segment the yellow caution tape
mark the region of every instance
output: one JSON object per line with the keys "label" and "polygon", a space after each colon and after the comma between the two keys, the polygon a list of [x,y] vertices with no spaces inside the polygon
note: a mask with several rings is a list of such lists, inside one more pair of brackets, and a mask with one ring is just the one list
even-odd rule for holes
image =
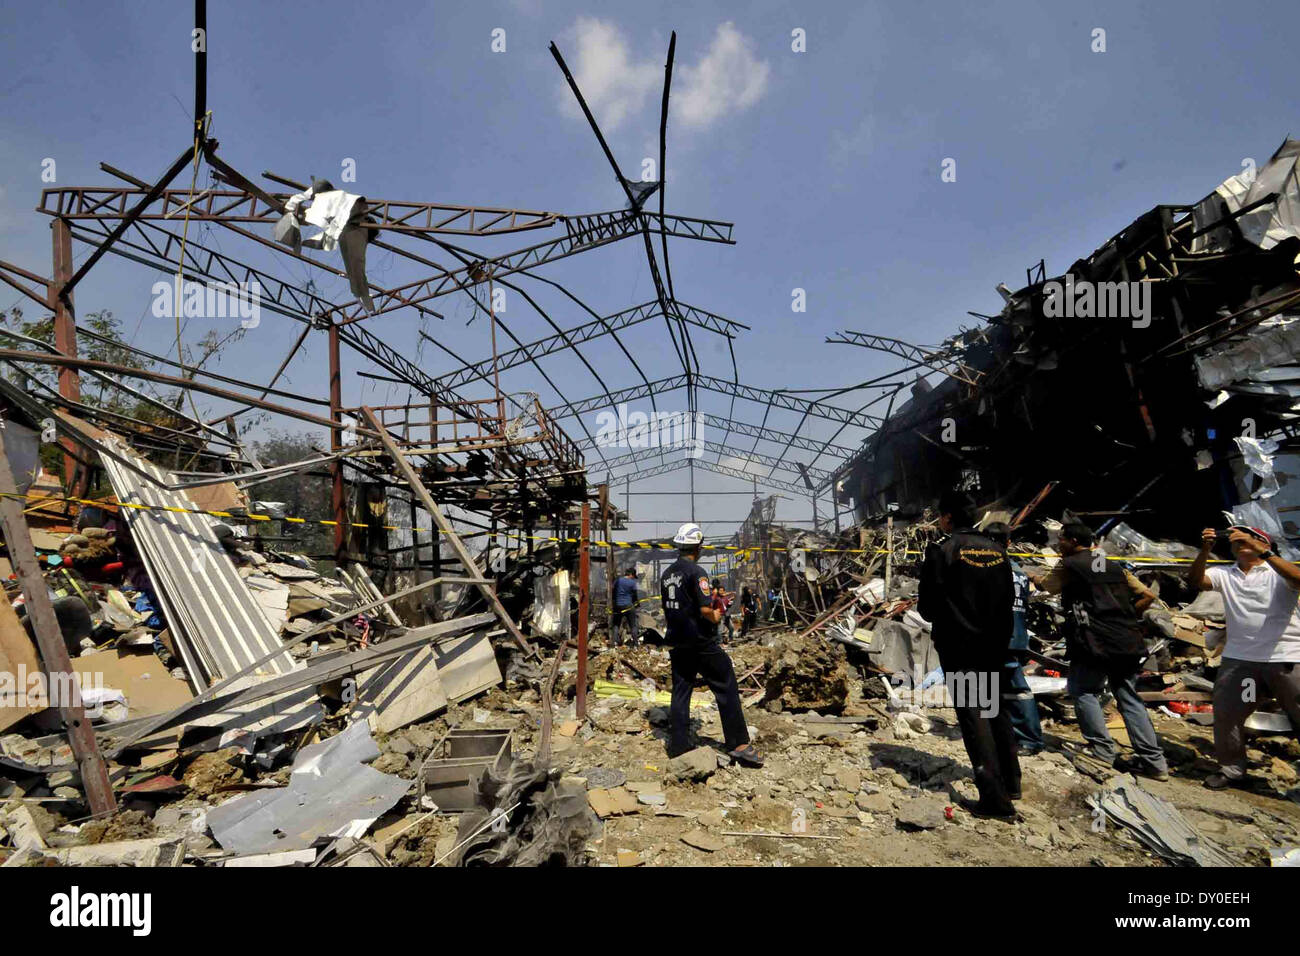
{"label": "yellow caution tape", "polygon": [[[65,502],[109,509],[116,507],[204,515],[240,521],[240,516],[224,511],[151,505],[128,502],[111,503],[106,501],[66,497],[61,498],[17,493],[0,493],[2,497],[49,503]],[[589,542],[593,547],[636,550],[677,550],[676,544],[660,541],[609,541],[594,539]],[[810,554],[888,554],[890,550],[882,548],[855,549],[770,547],[766,551],[776,553],[801,550]],[[336,520],[293,517],[276,518],[269,515],[249,513],[242,517],[252,521],[266,522],[278,520],[300,524],[316,524],[328,527],[338,527]],[[578,544],[580,538],[522,534],[504,530],[497,533],[509,540]],[[1140,563],[1189,563],[1194,559],[1169,557],[1107,556],[1107,560]],[[733,552],[745,561],[755,552],[762,552],[763,548],[704,544],[702,550]],[[437,530],[433,528],[381,525],[382,530],[431,533]],[[1046,556],[1032,552],[1024,553],[1008,552],[1010,557],[1044,560]],[[908,550],[894,551],[895,555],[923,555],[924,551]],[[370,528],[365,522],[350,522],[353,528]],[[1233,562],[1210,558],[1210,564],[1227,564]]]}

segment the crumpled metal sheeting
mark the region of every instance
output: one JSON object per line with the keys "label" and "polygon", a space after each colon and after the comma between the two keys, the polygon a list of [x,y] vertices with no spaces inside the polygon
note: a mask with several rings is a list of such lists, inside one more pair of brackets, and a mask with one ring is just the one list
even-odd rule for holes
{"label": "crumpled metal sheeting", "polygon": [[1244,382],[1266,382],[1278,378],[1273,370],[1300,362],[1300,316],[1293,313],[1286,313],[1263,321],[1241,339],[1194,358],[1194,364],[1198,378],[1205,389],[1213,390]]}
{"label": "crumpled metal sheeting", "polygon": [[[595,833],[596,819],[588,804],[585,784],[567,785],[555,780],[549,767],[526,761],[514,761],[499,775],[489,770],[480,778],[476,800],[480,807],[462,814],[457,842],[465,841],[455,861],[458,866],[583,866],[585,846]],[[488,824],[498,809],[505,812],[505,824]]]}
{"label": "crumpled metal sheeting", "polygon": [[[153,484],[105,454],[101,459],[119,501],[154,506],[149,510],[121,509],[138,548],[190,676],[199,689],[242,670],[283,643],[213,532],[218,520],[206,515],[156,509],[162,508],[195,509],[195,504],[183,492],[169,491],[163,485],[175,483],[175,477],[142,458],[115,437],[108,440],[114,451],[128,458],[159,483]],[[286,652],[265,663],[254,678],[284,675],[299,667]]]}
{"label": "crumpled metal sheeting", "polygon": [[409,790],[414,782],[374,770],[366,764],[380,755],[365,721],[357,721],[338,735],[302,749],[295,758],[288,786],[237,797],[207,812],[207,822],[220,846],[243,855],[300,849],[311,846],[321,837],[337,834],[359,820],[367,825],[391,809]]}
{"label": "crumpled metal sheeting", "polygon": [[1146,791],[1131,776],[1116,776],[1106,783],[1098,794],[1088,797],[1089,805],[1104,812],[1115,821],[1129,828],[1141,842],[1168,860],[1179,865],[1220,866],[1235,866],[1240,865],[1215,843],[1201,836],[1172,804]]}

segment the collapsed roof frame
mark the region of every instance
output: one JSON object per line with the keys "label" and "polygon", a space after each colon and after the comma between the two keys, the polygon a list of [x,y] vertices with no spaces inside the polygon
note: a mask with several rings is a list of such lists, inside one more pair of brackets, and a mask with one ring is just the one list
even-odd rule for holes
{"label": "collapsed roof frame", "polygon": [[[345,345],[459,417],[483,425],[482,402],[464,399],[455,384],[486,377],[490,367],[497,407],[504,408],[506,398],[498,384],[502,361],[494,346],[497,326],[519,343],[506,357],[507,367],[529,363],[545,375],[536,359],[582,342],[623,328],[652,314],[631,309],[623,322],[603,319],[560,284],[532,273],[541,265],[639,234],[646,240],[658,231],[665,248],[668,235],[732,244],[730,223],[668,215],[662,205],[657,216],[639,208],[574,216],[543,211],[396,200],[367,200],[362,226],[376,245],[435,271],[428,278],[387,289],[368,284],[376,307],[326,301],[310,284],[305,289],[188,237],[188,229],[178,234],[182,220],[214,225],[337,277],[346,273],[318,259],[281,246],[249,228],[276,222],[292,196],[258,186],[216,154],[219,143],[208,134],[205,45],[196,51],[193,141],[154,183],[102,162],[101,168],[128,185],[55,187],[44,191],[36,211],[52,217],[55,268],[49,280],[7,263],[0,263],[0,278],[52,311],[55,330],[55,351],[69,361],[59,364],[59,397],[68,409],[84,414],[77,374],[97,370],[76,360],[77,332],[72,293],[101,258],[110,253],[169,274],[179,274],[208,288],[254,280],[265,293],[267,310],[300,321],[305,328],[267,385],[231,380],[266,397],[310,332],[325,329],[329,336],[330,398],[304,400],[330,408],[336,515],[342,527],[340,481],[345,410],[340,401],[340,345]],[[485,311],[474,290],[516,273],[554,286],[598,319],[573,330],[562,330],[526,292],[523,296],[557,331],[551,339],[525,346],[493,313],[493,357],[472,364],[452,354],[463,368],[436,381],[360,323],[365,318],[408,307],[421,316],[442,317],[426,303],[452,292],[465,292]],[[440,237],[477,237],[546,230],[562,226],[564,236],[487,259],[452,245]],[[729,338],[745,326],[666,298],[660,293],[657,314],[677,313],[685,321]],[[581,453],[552,422],[543,424],[541,444],[563,449],[552,472],[566,477],[582,471]],[[171,186],[186,167],[206,160],[219,184],[199,192]],[[451,269],[384,239],[390,238],[428,241],[452,253],[460,263]],[[497,478],[520,477],[524,486],[539,476],[518,474],[547,465],[546,456],[519,461],[507,457]],[[478,434],[470,449],[496,444],[495,460],[508,445],[505,415],[496,415],[495,443]],[[250,409],[284,412],[250,396],[220,394],[238,405],[224,420]],[[73,271],[72,242],[90,246],[89,256]],[[208,374],[179,358],[175,364],[186,378]],[[196,28],[207,32],[205,3],[195,3]],[[266,179],[301,189],[303,185],[266,171]],[[213,433],[210,425],[181,415],[190,428]],[[192,383],[174,378],[163,380],[190,392]],[[10,349],[10,365],[27,357]],[[537,406],[533,415],[544,422],[545,411]],[[76,468],[69,448],[68,475]]]}
{"label": "collapsed roof frame", "polygon": [[[734,245],[731,223],[669,215],[665,209],[666,128],[676,33],[669,42],[660,123],[660,180],[652,189],[637,193],[626,180],[557,47],[550,47],[628,200],[628,209],[576,216],[536,210],[385,199],[367,201],[365,218],[359,221],[375,245],[432,271],[426,278],[384,289],[367,282],[375,306],[329,302],[310,285],[302,288],[175,231],[183,219],[214,226],[339,278],[346,273],[322,260],[282,246],[254,229],[276,222],[292,194],[257,185],[217,155],[218,142],[208,135],[205,52],[196,51],[194,141],[154,183],[102,162],[101,168],[127,185],[58,187],[43,191],[37,211],[52,218],[55,272],[40,295],[41,276],[0,263],[0,278],[52,309],[57,349],[66,356],[75,356],[77,331],[72,303],[73,289],[104,254],[112,254],[207,286],[258,281],[267,310],[302,322],[303,329],[269,384],[240,383],[266,397],[311,333],[324,329],[329,337],[330,398],[314,400],[329,407],[331,419],[339,424],[348,412],[339,400],[342,345],[371,361],[387,375],[358,371],[359,376],[404,383],[466,420],[482,420],[475,403],[456,390],[471,381],[489,383],[501,408],[507,400],[498,383],[501,371],[527,365],[541,373],[569,409],[605,408],[634,394],[655,403],[656,391],[685,386],[689,413],[697,416],[699,389],[730,396],[731,414],[698,416],[724,431],[724,445],[734,433],[755,439],[748,458],[759,467],[759,482],[791,469],[785,459],[792,448],[815,453],[812,461],[794,463],[802,474],[823,454],[844,455],[846,448],[798,434],[812,416],[848,424],[873,430],[879,419],[822,402],[740,384],[732,339],[748,326],[681,302],[675,294],[667,249],[669,236]],[[408,307],[418,316],[442,318],[432,300],[457,292],[465,293],[492,320],[493,355],[470,363],[436,341],[461,367],[433,378],[367,328],[364,319]],[[535,273],[539,266],[640,234],[656,293],[652,301],[604,316],[559,283]],[[651,383],[618,337],[619,330],[662,317],[684,371],[681,377]],[[554,329],[554,334],[531,342],[520,341],[475,292],[496,282],[517,290]],[[581,343],[610,335],[643,380],[639,389],[611,392],[582,353]],[[603,397],[570,403],[537,361],[544,356],[572,351],[602,384]],[[561,328],[510,276],[553,285],[593,318],[570,328]],[[725,337],[732,359],[732,381],[702,375],[687,325]],[[546,231],[559,227],[566,235],[492,257],[482,257],[447,240]],[[207,160],[218,183],[199,192],[172,187],[185,166]],[[791,434],[766,427],[773,408],[800,410],[804,416]],[[396,241],[425,241],[451,254],[458,262],[449,268]],[[765,412],[757,425],[735,417],[737,398],[763,403]],[[79,402],[76,367],[65,366],[59,372],[60,396]],[[569,453],[604,452],[580,420],[585,439],[563,443]],[[331,429],[335,476],[342,474],[341,427]],[[507,460],[495,476],[500,483],[519,476],[519,459]],[[90,256],[72,272],[72,241],[91,247]],[[757,454],[760,441],[784,443],[778,457]],[[303,184],[268,171],[261,175],[274,183],[302,190]],[[514,340],[514,347],[499,351],[495,341],[497,328]],[[565,454],[552,473],[572,474],[574,460]],[[553,410],[538,411],[551,418],[546,436],[562,435]],[[241,400],[227,420],[259,405]],[[658,190],[658,212],[650,212],[644,199]],[[340,516],[344,498],[335,487],[336,518]],[[662,270],[651,240],[660,235]],[[183,375],[194,375],[192,366],[176,362]],[[803,495],[817,499],[805,477]],[[500,414],[498,438],[507,426]]]}
{"label": "collapsed roof frame", "polygon": [[[871,471],[881,447],[911,434],[971,466],[977,463],[923,434],[924,429],[946,415],[958,420],[975,406],[992,408],[1009,396],[1018,394],[1038,371],[1036,352],[1048,350],[1052,369],[1121,327],[1098,322],[1069,333],[1043,308],[1050,282],[1069,286],[1068,279],[1107,283],[1146,284],[1164,325],[1162,334],[1143,338],[1120,334],[1116,354],[1151,449],[1157,441],[1156,399],[1165,399],[1163,383],[1177,381],[1203,390],[1206,386],[1189,367],[1217,348],[1245,342],[1262,323],[1291,311],[1300,303],[1300,279],[1294,267],[1300,239],[1284,205],[1298,190],[1275,182],[1246,194],[1234,177],[1198,204],[1158,204],[1060,276],[1048,278],[1044,262],[1027,271],[1027,286],[1014,293],[999,284],[1006,305],[998,315],[970,314],[988,323],[982,328],[964,329],[934,349],[858,332],[844,331],[826,341],[877,349],[911,361],[899,374],[921,367],[948,376],[938,387],[920,381],[913,394],[937,393],[898,416],[887,414],[885,424],[860,452],[833,471],[831,484]],[[1254,404],[1246,405],[1245,390],[1228,383],[1205,411],[1193,393],[1190,406],[1201,411],[1186,418],[1201,447],[1216,446],[1213,459],[1220,468],[1241,455],[1230,445],[1234,431],[1216,410],[1230,396],[1238,402],[1234,415],[1254,415],[1261,437],[1276,433],[1294,447],[1300,440],[1300,417],[1276,403],[1269,409],[1266,389]],[[1268,244],[1238,225],[1249,214],[1272,216]],[[1293,162],[1300,145],[1287,140],[1268,164]],[[1124,507],[1128,508],[1155,483],[1134,475],[1138,491]],[[1172,426],[1167,410],[1163,426],[1166,440]],[[1293,164],[1286,176],[1297,175]]]}

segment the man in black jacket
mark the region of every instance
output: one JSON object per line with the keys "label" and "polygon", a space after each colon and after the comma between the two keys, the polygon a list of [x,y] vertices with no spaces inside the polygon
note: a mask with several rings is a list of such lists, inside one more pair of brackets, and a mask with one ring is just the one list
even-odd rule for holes
{"label": "man in black jacket", "polygon": [[950,536],[926,549],[918,594],[918,612],[932,624],[932,640],[939,655],[979,793],[979,801],[967,808],[977,815],[1008,819],[1016,817],[1013,801],[1021,796],[1021,776],[1014,735],[1008,711],[1001,706],[1000,683],[1002,668],[1008,654],[1013,627],[1012,607],[1014,594],[1011,568],[1004,550],[998,544],[971,527],[967,503],[960,493],[947,493],[940,499],[938,527]]}

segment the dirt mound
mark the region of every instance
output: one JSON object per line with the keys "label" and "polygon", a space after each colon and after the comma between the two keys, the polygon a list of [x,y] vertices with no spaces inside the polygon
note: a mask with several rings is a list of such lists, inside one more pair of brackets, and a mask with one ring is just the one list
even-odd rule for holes
{"label": "dirt mound", "polygon": [[148,838],[156,835],[156,825],[143,811],[129,810],[118,813],[108,819],[91,821],[82,826],[79,834],[81,844],[96,844]]}
{"label": "dirt mound", "polygon": [[848,700],[848,667],[845,653],[840,645],[828,643],[814,636],[801,641],[794,634],[778,637],[769,650],[765,701],[778,702],[783,710],[814,710],[822,713],[841,714]]}
{"label": "dirt mound", "polygon": [[235,762],[239,752],[237,748],[228,748],[214,752],[201,754],[190,763],[183,776],[183,782],[195,796],[206,797],[222,787],[245,781],[245,775],[241,767]]}

